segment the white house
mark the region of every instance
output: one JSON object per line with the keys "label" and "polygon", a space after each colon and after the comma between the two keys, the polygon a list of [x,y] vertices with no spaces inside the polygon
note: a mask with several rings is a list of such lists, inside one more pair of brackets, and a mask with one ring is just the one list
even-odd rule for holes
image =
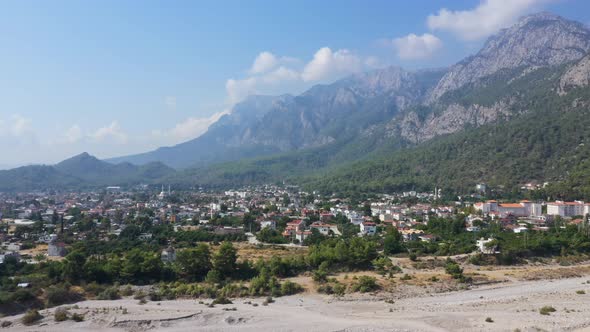
{"label": "white house", "polygon": [[483,237],[478,240],[477,239],[477,244],[478,250],[482,253],[487,254],[491,254],[495,253],[496,249],[497,249],[496,246],[489,247],[487,244],[495,240],[491,238],[485,239]]}
{"label": "white house", "polygon": [[268,228],[273,230],[276,229],[276,221],[272,220],[264,220],[266,221],[261,221],[260,224],[261,229],[263,229]]}
{"label": "white house", "polygon": [[363,235],[372,235],[376,234],[376,231],[377,227],[375,223],[365,221],[360,224],[360,233]]}

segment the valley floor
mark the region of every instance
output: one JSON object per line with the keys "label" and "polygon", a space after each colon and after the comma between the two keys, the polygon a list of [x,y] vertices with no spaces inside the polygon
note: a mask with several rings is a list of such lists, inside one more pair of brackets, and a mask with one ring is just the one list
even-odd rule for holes
{"label": "valley floor", "polygon": [[[29,327],[20,324],[20,316],[9,317],[2,319],[13,321],[12,331],[144,331],[148,330],[171,331],[399,331],[590,331],[590,274],[582,277],[569,277],[561,279],[530,280],[512,278],[504,282],[475,287],[471,289],[441,293],[423,293],[419,295],[401,296],[394,294],[350,295],[340,299],[311,293],[279,298],[267,306],[262,305],[263,299],[236,299],[233,304],[210,307],[195,300],[182,300],[151,302],[141,305],[137,300],[127,299],[112,301],[86,301],[78,303],[79,308],[71,311],[85,314],[85,321],[77,323],[70,321],[58,323],[53,320],[53,308],[40,311],[45,317],[40,324]],[[549,315],[541,315],[538,310],[544,306],[552,306],[557,310]],[[485,322],[488,317],[494,322]]]}

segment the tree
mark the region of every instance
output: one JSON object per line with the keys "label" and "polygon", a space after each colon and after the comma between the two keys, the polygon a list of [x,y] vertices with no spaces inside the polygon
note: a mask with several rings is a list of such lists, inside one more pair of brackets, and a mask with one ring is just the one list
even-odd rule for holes
{"label": "tree", "polygon": [[201,243],[196,248],[183,250],[178,252],[176,262],[177,270],[181,276],[189,281],[201,280],[205,278],[212,266],[211,261],[211,256],[208,244]]}
{"label": "tree", "polygon": [[224,242],[220,247],[217,253],[213,257],[213,268],[220,273],[222,278],[227,278],[232,276],[236,269],[237,254],[237,250],[233,246],[231,242]]}
{"label": "tree", "polygon": [[365,203],[363,207],[363,210],[364,216],[372,216],[372,214],[371,205],[369,203]]}
{"label": "tree", "polygon": [[385,254],[389,255],[399,253],[404,251],[401,239],[401,235],[396,228],[392,227],[388,231],[385,237],[383,243],[383,247]]}
{"label": "tree", "polygon": [[84,270],[83,268],[86,261],[86,256],[82,252],[78,251],[74,251],[67,255],[64,262],[64,266],[63,273],[66,280],[73,282],[77,282],[81,280],[84,276]]}

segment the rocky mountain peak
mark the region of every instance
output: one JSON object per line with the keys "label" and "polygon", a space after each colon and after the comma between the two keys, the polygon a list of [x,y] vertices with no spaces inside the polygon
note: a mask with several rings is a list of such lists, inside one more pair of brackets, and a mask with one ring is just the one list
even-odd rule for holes
{"label": "rocky mountain peak", "polygon": [[481,50],[475,55],[467,58],[451,67],[433,90],[428,101],[434,101],[445,93],[456,89],[504,69],[517,69],[527,67],[541,67],[558,65],[580,59],[590,50],[590,30],[580,23],[568,20],[557,15],[544,12],[523,17],[511,27],[503,30],[488,39]]}

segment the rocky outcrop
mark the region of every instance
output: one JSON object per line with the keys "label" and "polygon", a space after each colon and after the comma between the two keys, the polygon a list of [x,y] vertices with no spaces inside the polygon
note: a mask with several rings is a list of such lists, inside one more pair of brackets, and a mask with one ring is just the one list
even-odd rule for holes
{"label": "rocky outcrop", "polygon": [[559,93],[562,94],[573,88],[578,87],[588,86],[590,83],[590,55],[587,55],[579,61],[567,69],[567,70],[563,75],[560,80],[559,89]]}
{"label": "rocky outcrop", "polygon": [[450,134],[463,129],[466,125],[475,126],[479,126],[497,121],[501,117],[508,118],[514,115],[510,110],[511,101],[500,101],[491,106],[471,105],[467,107],[459,104],[452,104],[448,106],[440,113],[436,112],[430,113],[425,119],[421,119],[416,112],[411,112],[406,115],[399,121],[392,121],[388,126],[390,130],[395,130],[404,139],[413,143],[420,143],[428,140],[440,135]]}
{"label": "rocky outcrop", "polygon": [[548,13],[541,13],[524,17],[515,25],[502,31],[488,39],[483,48],[475,55],[465,59],[450,68],[433,90],[429,97],[429,102],[433,102],[447,92],[454,90],[504,69],[540,67],[557,65],[573,61],[582,58],[590,49],[590,31],[580,23],[567,20],[559,16]]}

